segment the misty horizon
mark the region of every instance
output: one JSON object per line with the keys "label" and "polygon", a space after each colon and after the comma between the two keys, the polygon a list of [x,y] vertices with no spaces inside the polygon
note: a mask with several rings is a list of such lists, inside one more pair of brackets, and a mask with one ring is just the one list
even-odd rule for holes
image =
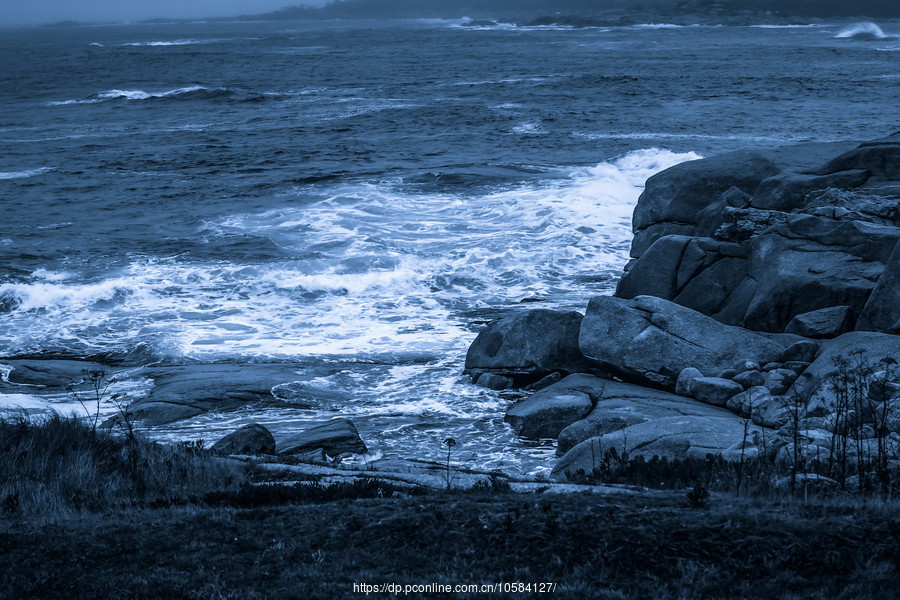
{"label": "misty horizon", "polygon": [[281,19],[308,18],[369,18],[428,17],[461,18],[467,16],[478,18],[496,18],[518,14],[600,13],[611,10],[633,10],[663,14],[734,14],[746,10],[783,17],[813,17],[868,16],[876,18],[900,18],[900,9],[890,0],[859,0],[855,2],[843,0],[722,0],[714,3],[707,0],[556,0],[493,0],[489,2],[466,0],[454,2],[427,0],[305,0],[298,2],[279,0],[191,0],[187,2],[164,0],[149,5],[130,1],[90,0],[75,6],[61,0],[37,0],[29,5],[0,7],[0,26],[24,26],[49,25],[66,22],[89,23],[139,22],[153,20],[186,20],[219,19],[250,16]]}

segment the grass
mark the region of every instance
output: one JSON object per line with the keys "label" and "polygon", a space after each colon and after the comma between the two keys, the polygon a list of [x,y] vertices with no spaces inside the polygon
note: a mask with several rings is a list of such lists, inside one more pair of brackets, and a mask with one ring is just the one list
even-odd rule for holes
{"label": "grass", "polygon": [[690,509],[679,495],[602,498],[586,495],[549,496],[491,492],[436,492],[420,497],[341,499],[324,502],[307,501],[250,509],[190,507],[143,511],[130,517],[96,516],[49,524],[9,522],[0,528],[0,550],[5,568],[0,574],[0,598],[329,598],[362,597],[353,593],[353,583],[480,583],[537,581],[557,583],[555,598],[823,598],[894,598],[900,578],[900,524],[892,511],[871,506],[779,504],[713,499],[708,509]]}
{"label": "grass", "polygon": [[[617,496],[516,494],[502,477],[487,478],[472,490],[412,490],[369,478],[327,486],[314,481],[293,485],[251,485],[251,474],[237,464],[218,459],[198,445],[162,446],[137,439],[95,435],[80,422],[54,416],[42,422],[0,421],[0,465],[3,498],[19,498],[0,512],[0,598],[218,599],[359,598],[352,584],[487,584],[501,582],[555,582],[553,597],[625,599],[649,598],[774,598],[807,599],[894,598],[900,579],[900,520],[895,502],[853,495],[744,497],[707,491],[706,487]],[[698,464],[645,466],[615,473],[624,478],[667,476],[680,483],[696,480]],[[456,594],[448,597],[529,597],[534,594]]]}
{"label": "grass", "polygon": [[239,463],[210,457],[198,444],[164,445],[129,436],[117,436],[94,430],[76,419],[52,415],[40,421],[0,419],[0,513],[14,517],[59,518],[73,516],[85,511],[94,512],[125,507],[186,503],[197,497],[211,492],[237,489],[250,478],[245,467]]}

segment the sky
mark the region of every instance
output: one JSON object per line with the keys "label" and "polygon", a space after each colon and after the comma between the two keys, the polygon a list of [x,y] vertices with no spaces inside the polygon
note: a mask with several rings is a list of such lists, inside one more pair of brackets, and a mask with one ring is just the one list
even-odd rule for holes
{"label": "sky", "polygon": [[92,22],[127,21],[154,18],[196,18],[264,13],[287,6],[300,4],[321,5],[325,0],[23,0],[0,0],[0,26],[27,25],[51,23],[67,20]]}

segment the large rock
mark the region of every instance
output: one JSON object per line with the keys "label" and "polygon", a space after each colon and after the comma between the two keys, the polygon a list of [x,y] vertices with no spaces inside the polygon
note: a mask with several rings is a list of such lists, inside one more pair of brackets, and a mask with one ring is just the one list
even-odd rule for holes
{"label": "large rock", "polygon": [[640,423],[583,441],[567,452],[553,469],[553,477],[560,480],[576,479],[582,474],[590,474],[608,450],[614,449],[621,455],[624,451],[631,457],[643,456],[647,457],[658,456],[670,459],[693,458],[702,458],[709,454],[720,454],[745,441],[745,430],[749,439],[758,428],[745,426],[744,420],[737,416],[723,411],[723,416],[671,416]]}
{"label": "large rock", "polygon": [[517,434],[523,437],[535,439],[542,438],[556,438],[564,428],[588,414],[593,406],[590,397],[585,393],[563,387],[555,389],[560,383],[538,392],[526,399],[516,403],[506,411],[505,421],[512,425]]}
{"label": "large rock", "polygon": [[584,356],[608,366],[624,376],[672,388],[682,370],[688,367],[698,368],[705,376],[714,376],[731,367],[739,357],[761,363],[771,362],[780,357],[784,349],[782,345],[747,330],[721,324],[713,319],[669,301],[649,296],[641,296],[630,300],[608,297],[597,297],[591,300],[582,324],[579,343]]}
{"label": "large rock", "polygon": [[807,215],[793,215],[783,224],[770,228],[751,241],[747,278],[740,293],[736,292],[728,309],[730,320],[749,328],[773,332],[782,331],[795,315],[838,306],[848,306],[855,315],[863,308],[892,250],[900,236],[900,229],[892,226],[851,221],[841,221]]}
{"label": "large rock", "polygon": [[559,311],[539,309],[514,314],[493,322],[480,332],[468,350],[465,365],[465,372],[470,374],[491,373],[516,377],[539,378],[556,370],[570,373],[588,370],[589,365],[579,350],[578,338],[582,315],[573,311]]}
{"label": "large rock", "polygon": [[819,170],[819,174],[825,175],[853,170],[864,170],[874,177],[884,180],[900,180],[900,131],[888,137],[864,143],[853,149],[831,160]]}
{"label": "large rock", "polygon": [[810,338],[826,338],[835,337],[852,329],[852,313],[849,306],[835,306],[797,315],[789,322],[785,329],[785,333],[792,333]]}
{"label": "large rock", "polygon": [[579,389],[590,396],[594,402],[594,409],[584,418],[573,423],[561,431],[558,438],[558,454],[563,454],[579,443],[590,438],[604,435],[634,425],[671,417],[712,417],[717,418],[732,417],[727,411],[687,398],[663,391],[620,382],[601,379],[596,377],[574,375],[569,378],[579,377]]}
{"label": "large rock", "polygon": [[321,449],[329,456],[336,457],[346,453],[364,454],[368,451],[356,428],[352,422],[344,418],[336,418],[279,440],[278,446],[280,455],[293,455],[304,454]]}
{"label": "large rock", "polygon": [[240,428],[222,438],[211,447],[212,451],[227,454],[259,455],[266,454],[276,454],[276,440],[265,426],[258,424],[251,424]]}
{"label": "large rock", "polygon": [[900,241],[895,247],[876,285],[863,309],[857,324],[857,329],[861,330],[900,334]]}
{"label": "large rock", "polygon": [[863,144],[815,144],[749,153],[735,153],[677,165],[650,178],[635,210],[632,255],[636,259],[619,283],[616,295],[625,299],[649,294],[674,301],[725,323],[759,331],[780,332],[798,315],[845,306],[847,319],[829,335],[837,335],[862,313],[860,329],[890,331],[900,322],[897,279],[889,273],[879,279],[900,237],[900,184],[895,163],[900,152],[900,134],[891,137]]}
{"label": "large rock", "polygon": [[632,256],[638,257],[658,239],[666,235],[686,233],[693,234],[700,212],[733,187],[751,195],[761,181],[779,172],[780,168],[771,160],[758,153],[739,151],[704,159],[682,163],[655,175],[648,179],[634,212],[633,223],[635,235],[632,247]]}

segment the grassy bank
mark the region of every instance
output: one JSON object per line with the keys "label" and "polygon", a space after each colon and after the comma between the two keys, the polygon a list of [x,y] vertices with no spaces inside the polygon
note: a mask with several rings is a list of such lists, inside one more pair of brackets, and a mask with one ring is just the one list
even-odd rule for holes
{"label": "grassy bank", "polygon": [[0,419],[0,513],[8,517],[35,518],[65,518],[88,512],[189,503],[208,493],[238,489],[249,477],[246,467],[239,463],[211,457],[199,444],[163,445],[132,435],[114,435],[111,431],[95,430],[76,419],[53,415],[37,421],[23,419]]}
{"label": "grassy bank", "polygon": [[[510,493],[435,492],[422,497],[349,499],[301,502],[250,509],[218,508],[183,508],[88,516],[55,523],[4,522],[0,531],[0,552],[4,566],[0,579],[0,598],[323,598],[364,597],[354,591],[353,583],[480,584],[499,582],[549,582],[557,585],[550,598],[895,598],[900,564],[900,524],[893,512],[870,506],[816,506],[792,503],[776,505],[714,499],[706,509],[687,508],[681,495],[600,498],[588,495],[526,495]],[[454,594],[458,597],[531,597],[537,594]]]}
{"label": "grassy bank", "polygon": [[[500,478],[471,490],[401,489],[373,478],[331,485],[251,486],[253,474],[239,464],[223,460],[194,445],[162,446],[128,436],[112,437],[69,420],[55,418],[36,424],[17,421],[0,422],[0,463],[3,505],[0,515],[0,598],[365,598],[353,584],[443,584],[554,583],[552,597],[629,599],[648,598],[895,598],[900,579],[900,519],[895,504],[873,497],[838,494],[812,497],[789,493],[742,496],[714,492],[701,503],[691,502],[685,489],[619,495],[515,493]],[[442,597],[532,597],[541,593],[457,593]]]}

